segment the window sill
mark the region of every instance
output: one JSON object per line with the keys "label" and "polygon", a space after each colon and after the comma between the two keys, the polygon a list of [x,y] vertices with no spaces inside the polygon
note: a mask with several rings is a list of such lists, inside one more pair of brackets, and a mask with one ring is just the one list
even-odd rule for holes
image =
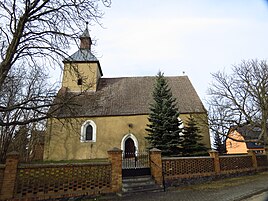
{"label": "window sill", "polygon": [[79,141],[82,143],[92,143],[97,142],[92,140],[88,140],[86,141]]}

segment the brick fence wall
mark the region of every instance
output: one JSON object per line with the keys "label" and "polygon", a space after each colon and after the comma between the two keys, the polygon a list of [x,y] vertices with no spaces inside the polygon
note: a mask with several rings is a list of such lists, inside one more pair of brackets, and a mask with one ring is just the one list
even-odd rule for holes
{"label": "brick fence wall", "polygon": [[66,164],[37,165],[19,165],[17,174],[17,178],[15,183],[14,196],[15,198],[30,197],[36,197],[39,199],[44,199],[67,196],[71,195],[75,196],[82,195],[93,195],[110,192],[111,186],[111,164],[107,162],[97,163],[71,164],[70,165]]}
{"label": "brick fence wall", "polygon": [[213,158],[207,157],[183,157],[177,158],[174,157],[170,158],[163,158],[163,170],[165,178],[166,179],[174,179],[178,177],[190,177],[202,175],[209,175],[214,172],[214,165]]}
{"label": "brick fence wall", "polygon": [[243,174],[248,174],[268,169],[268,164],[267,155],[257,155],[253,152],[249,152],[248,155],[231,155],[219,156],[217,152],[212,151],[208,157],[182,157],[162,158],[163,174],[165,185],[170,186],[179,186],[191,183],[196,183],[221,177],[226,177]]}
{"label": "brick fence wall", "polygon": [[69,164],[19,164],[19,157],[17,153],[12,153],[7,155],[6,165],[0,165],[0,200],[39,200],[68,197],[85,196],[119,192],[117,186],[122,183],[117,173],[122,166],[120,162],[122,155],[121,150],[115,149],[108,151],[109,160],[105,162],[75,163]]}
{"label": "brick fence wall", "polygon": [[254,168],[253,163],[252,157],[250,156],[246,156],[247,155],[243,156],[222,156],[218,159],[220,159],[219,164],[220,162],[220,171],[223,172],[240,171],[244,171],[249,170]]}
{"label": "brick fence wall", "polygon": [[256,155],[257,163],[257,167],[261,168],[265,168],[268,167],[268,163],[267,156],[265,155]]}
{"label": "brick fence wall", "polygon": [[[0,200],[38,200],[67,197],[83,196],[87,196],[110,193],[120,192],[122,187],[122,150],[115,148],[108,151],[108,160],[104,162],[79,163],[67,164],[19,164],[19,157],[17,153],[12,153],[7,155],[6,164],[0,164]],[[156,183],[168,186],[178,186],[191,183],[194,181],[203,181],[217,177],[224,177],[235,174],[246,173],[250,173],[262,170],[267,170],[268,166],[267,155],[255,155],[252,151],[247,155],[237,155],[219,156],[217,152],[212,151],[208,157],[175,157],[169,158],[165,157],[161,157],[161,151],[153,148],[150,152],[150,158],[151,176],[155,179]]]}

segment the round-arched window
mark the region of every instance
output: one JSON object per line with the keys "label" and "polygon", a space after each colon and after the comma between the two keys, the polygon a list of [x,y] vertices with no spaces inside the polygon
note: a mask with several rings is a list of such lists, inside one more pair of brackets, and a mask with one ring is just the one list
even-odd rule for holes
{"label": "round-arched window", "polygon": [[90,124],[86,126],[86,130],[85,139],[87,141],[91,141],[93,138],[93,129],[92,124],[91,126]]}
{"label": "round-arched window", "polygon": [[95,142],[96,140],[96,125],[92,120],[88,120],[84,122],[81,128],[81,141],[84,142]]}

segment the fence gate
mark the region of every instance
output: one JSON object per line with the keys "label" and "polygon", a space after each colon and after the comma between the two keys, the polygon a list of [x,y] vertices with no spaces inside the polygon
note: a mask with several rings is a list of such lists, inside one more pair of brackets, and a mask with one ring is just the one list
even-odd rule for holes
{"label": "fence gate", "polygon": [[149,175],[151,174],[150,170],[149,157],[149,153],[144,151],[145,152],[140,152],[136,153],[132,152],[125,152],[123,153],[122,168],[122,175],[123,177],[138,176]]}

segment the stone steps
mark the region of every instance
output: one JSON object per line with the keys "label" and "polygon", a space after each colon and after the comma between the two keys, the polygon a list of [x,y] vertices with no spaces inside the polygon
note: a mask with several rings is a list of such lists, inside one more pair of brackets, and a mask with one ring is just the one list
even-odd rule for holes
{"label": "stone steps", "polygon": [[122,185],[122,192],[117,195],[122,196],[127,196],[139,193],[152,192],[159,192],[163,191],[163,187],[161,185],[157,185],[151,176],[137,176],[135,177],[131,177],[123,178]]}

